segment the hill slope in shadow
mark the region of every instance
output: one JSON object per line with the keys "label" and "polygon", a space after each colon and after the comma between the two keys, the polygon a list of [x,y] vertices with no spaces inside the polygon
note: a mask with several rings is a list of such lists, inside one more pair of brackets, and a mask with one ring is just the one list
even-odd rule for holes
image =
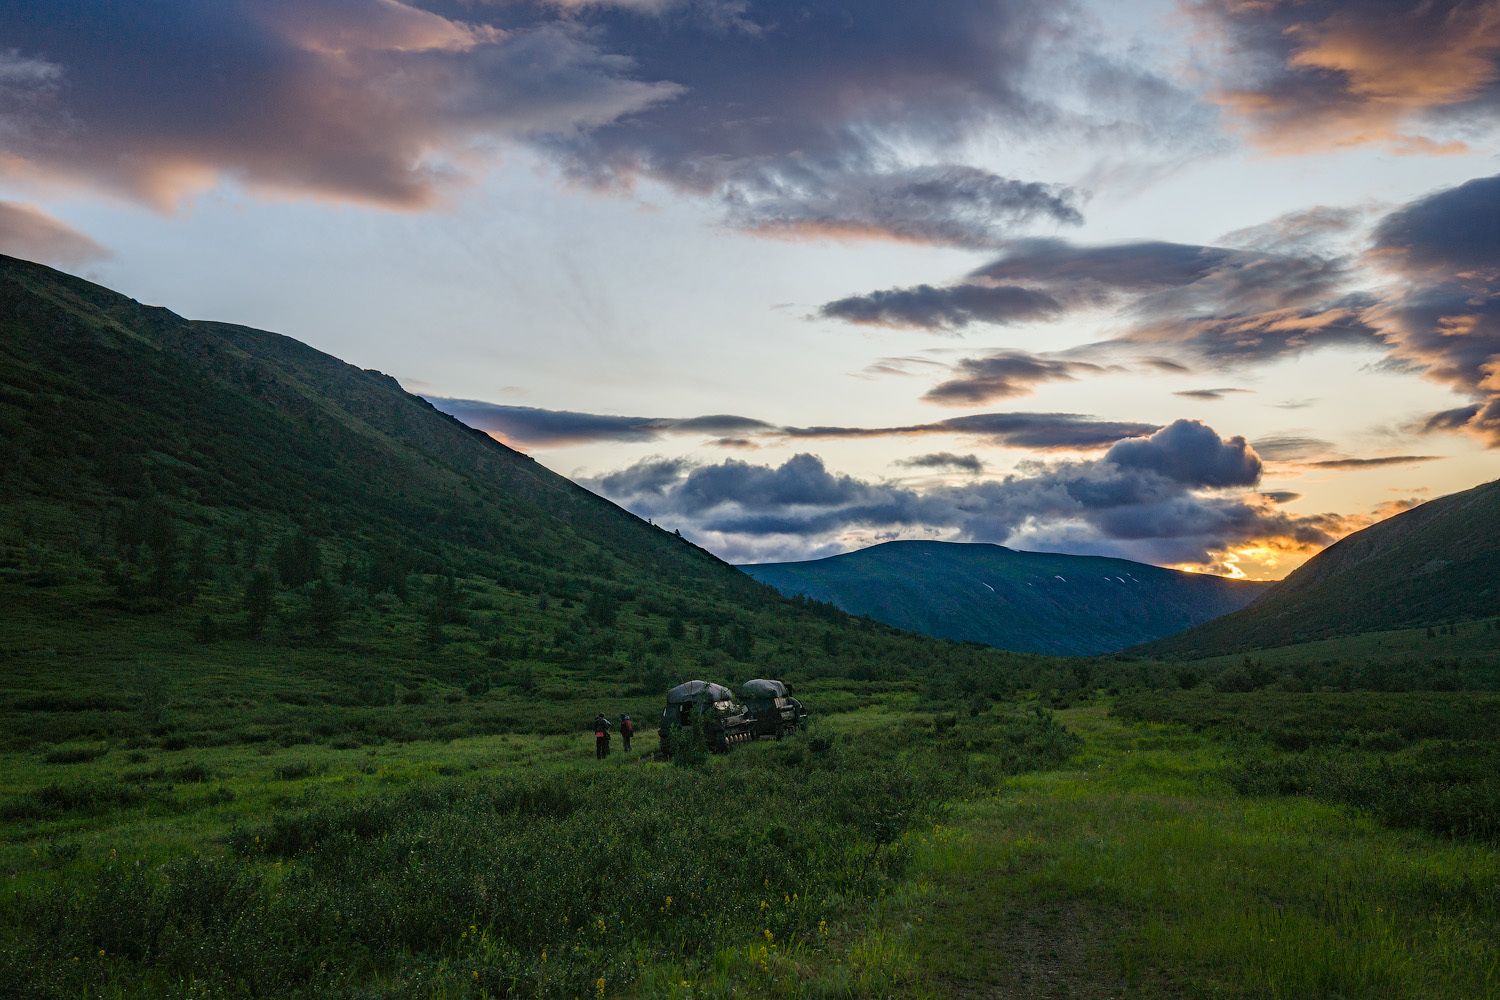
{"label": "hill slope in shadow", "polygon": [[1348,536],[1318,554],[1246,608],[1183,633],[1142,646],[1143,654],[1191,657],[1243,651],[1377,631],[1417,627],[1494,615],[1500,611],[1500,480],[1427,502]]}
{"label": "hill slope in shadow", "polygon": [[786,594],[830,602],[852,614],[865,615],[894,626],[943,638],[975,641],[1010,650],[1061,655],[1092,655],[1116,650],[1183,630],[1244,606],[1270,585],[1175,571],[1121,559],[1017,551],[998,545],[896,540],[834,557],[809,562],[745,565],[740,569]]}

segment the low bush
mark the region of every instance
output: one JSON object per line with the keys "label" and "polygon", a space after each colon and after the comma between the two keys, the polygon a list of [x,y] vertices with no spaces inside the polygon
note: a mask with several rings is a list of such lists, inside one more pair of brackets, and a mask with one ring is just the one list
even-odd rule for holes
{"label": "low bush", "polygon": [[[904,832],[942,817],[947,800],[994,786],[1003,774],[1062,762],[1080,743],[1047,716],[996,712],[943,730],[883,730],[878,739],[800,740],[740,747],[690,768],[635,766],[539,775],[428,780],[392,794],[358,800],[305,798],[227,836],[226,850],[145,866],[112,855],[82,883],[54,882],[17,894],[0,908],[0,978],[26,998],[76,997],[105,979],[131,996],[148,983],[196,983],[209,992],[270,998],[400,996],[590,996],[623,989],[648,966],[709,958],[728,943],[756,940],[782,947],[817,946],[821,921],[836,921],[891,890],[910,862]],[[1005,752],[976,758],[966,746],[986,740]]]}
{"label": "low bush", "polygon": [[67,747],[58,748],[48,752],[44,757],[45,762],[52,764],[68,764],[89,762],[105,755],[109,749],[107,745],[101,746]]}

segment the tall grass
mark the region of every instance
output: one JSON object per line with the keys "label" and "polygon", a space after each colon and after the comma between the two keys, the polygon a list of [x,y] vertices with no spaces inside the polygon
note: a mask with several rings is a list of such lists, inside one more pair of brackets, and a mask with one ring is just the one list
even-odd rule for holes
{"label": "tall grass", "polygon": [[866,907],[899,886],[912,857],[905,832],[940,815],[948,800],[1021,768],[1054,765],[1078,748],[1078,741],[1046,716],[989,713],[953,726],[887,722],[847,734],[745,747],[692,768],[615,762],[599,767],[556,766],[539,773],[424,780],[381,797],[307,796],[226,834],[221,846],[150,863],[123,851],[76,862],[59,878],[30,881],[0,905],[0,979],[26,1000],[103,995],[105,983],[133,997],[184,997],[190,983],[215,995],[277,998],[309,996],[586,996],[642,984],[705,983],[796,981],[799,958],[825,947],[833,933],[847,935],[851,965],[837,980],[857,995],[872,995],[899,976],[900,955],[851,926]]}

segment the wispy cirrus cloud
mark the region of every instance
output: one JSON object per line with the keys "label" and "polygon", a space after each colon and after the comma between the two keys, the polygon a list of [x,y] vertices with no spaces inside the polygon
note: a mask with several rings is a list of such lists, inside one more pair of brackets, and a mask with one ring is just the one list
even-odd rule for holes
{"label": "wispy cirrus cloud", "polygon": [[425,398],[440,410],[475,428],[522,447],[555,447],[601,441],[644,442],[675,434],[690,434],[728,437],[777,431],[776,426],[759,420],[733,415],[710,415],[685,418],[635,417],[548,409],[430,396]]}
{"label": "wispy cirrus cloud", "polygon": [[1310,467],[1320,469],[1347,470],[1375,468],[1399,465],[1414,465],[1439,460],[1442,456],[1422,455],[1400,455],[1362,458],[1350,457],[1320,460],[1308,463]]}
{"label": "wispy cirrus cloud", "polygon": [[954,435],[1010,447],[1044,451],[1090,451],[1106,448],[1123,438],[1153,432],[1157,425],[1127,421],[1102,420],[1081,414],[1020,412],[972,414],[933,422],[877,427],[839,426],[786,426],[737,415],[713,415],[682,418],[618,416],[427,396],[433,406],[475,428],[520,447],[555,447],[602,441],[651,442],[674,434],[719,437],[714,443],[726,447],[753,447],[759,442],[786,440],[885,438]]}

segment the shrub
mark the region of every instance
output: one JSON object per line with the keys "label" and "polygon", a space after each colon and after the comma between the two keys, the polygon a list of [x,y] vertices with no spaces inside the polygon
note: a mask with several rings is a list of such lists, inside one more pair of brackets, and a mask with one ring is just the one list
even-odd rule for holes
{"label": "shrub", "polygon": [[47,763],[54,764],[63,764],[84,763],[92,761],[106,754],[109,749],[107,745],[97,746],[58,748],[47,753],[44,758]]}

